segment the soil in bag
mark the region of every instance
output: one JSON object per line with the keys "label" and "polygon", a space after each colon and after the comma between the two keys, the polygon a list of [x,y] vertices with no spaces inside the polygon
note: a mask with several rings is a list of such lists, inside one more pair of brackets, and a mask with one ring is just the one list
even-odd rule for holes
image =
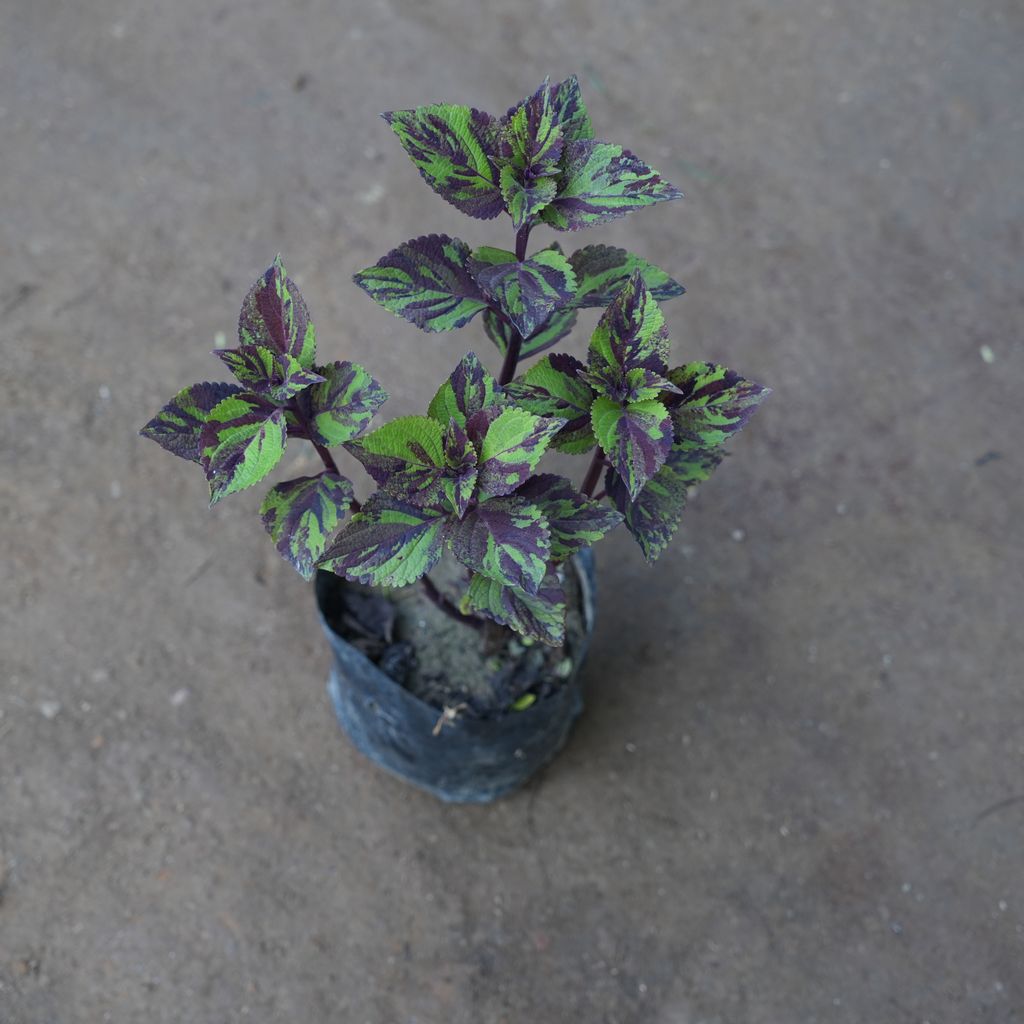
{"label": "soil in bag", "polygon": [[[397,590],[368,587],[339,580],[324,611],[329,626],[410,693],[438,709],[455,708],[467,718],[492,719],[552,695],[570,679],[585,643],[581,588],[577,574],[571,566],[565,568],[563,584],[567,605],[565,646],[558,648],[524,639],[513,632],[490,622],[481,630],[454,621],[430,600],[420,584]],[[464,583],[465,569],[453,561],[443,560],[430,574],[436,586],[456,600]]]}

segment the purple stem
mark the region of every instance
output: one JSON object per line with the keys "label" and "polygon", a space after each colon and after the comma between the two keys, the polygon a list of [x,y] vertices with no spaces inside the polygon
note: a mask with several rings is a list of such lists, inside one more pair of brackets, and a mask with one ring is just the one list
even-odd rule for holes
{"label": "purple stem", "polygon": [[[509,323],[512,333],[512,338],[506,351],[498,381],[499,385],[504,385],[513,380],[519,359],[523,338],[517,329]],[[515,253],[517,261],[525,261],[529,237],[532,225],[528,222],[517,230],[515,245]]]}
{"label": "purple stem", "polygon": [[517,232],[515,246],[516,259],[521,262],[525,260],[529,236],[531,229],[531,224],[527,221]]}
{"label": "purple stem", "polygon": [[515,327],[509,324],[512,334],[512,338],[506,351],[503,363],[498,380],[499,385],[506,385],[514,378],[523,340],[522,336]]}
{"label": "purple stem", "polygon": [[456,621],[477,630],[482,629],[485,625],[484,620],[471,615],[464,615],[450,599],[440,591],[428,576],[424,575],[421,579],[424,591],[435,606],[451,618]]}
{"label": "purple stem", "polygon": [[[339,476],[340,472],[332,454],[326,447],[315,442],[311,442],[319,455],[326,469]],[[308,430],[308,422],[306,425]]]}
{"label": "purple stem", "polygon": [[604,464],[604,460],[602,452],[600,448],[596,448],[586,475],[583,481],[581,489],[586,496],[591,497],[600,477],[601,470]]}
{"label": "purple stem", "polygon": [[[289,404],[289,409],[296,417],[319,456],[326,470],[340,477],[342,475],[332,454],[326,447],[312,440],[309,420],[303,411],[293,399]],[[361,503],[353,497],[349,507],[350,512],[358,512],[361,507]]]}

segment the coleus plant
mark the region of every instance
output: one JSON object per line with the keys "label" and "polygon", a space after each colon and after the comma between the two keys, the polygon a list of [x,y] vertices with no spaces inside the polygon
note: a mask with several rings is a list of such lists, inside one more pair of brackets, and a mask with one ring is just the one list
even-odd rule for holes
{"label": "coleus plant", "polygon": [[[210,485],[211,503],[263,480],[280,461],[289,437],[311,441],[325,466],[322,472],[274,485],[261,505],[261,518],[281,554],[308,580],[319,567],[364,584],[399,587],[420,581],[429,597],[455,619],[478,628],[488,619],[531,639],[557,645],[564,641],[565,600],[562,565],[623,521],[650,562],[657,560],[675,532],[692,486],[706,479],[722,459],[722,445],[743,426],[769,390],[711,362],[691,362],[671,368],[668,336],[658,303],[685,291],[667,273],[623,249],[591,244],[566,255],[557,241],[530,255],[530,231],[542,224],[561,232],[579,230],[682,195],[653,169],[620,146],[596,140],[575,76],[555,85],[547,83],[499,117],[460,105],[433,105],[383,115],[425,180],[442,198],[473,218],[512,217],[515,250],[471,246],[453,236],[427,235],[404,242],[354,279],[382,307],[431,333],[463,327],[478,315],[503,360],[497,379],[469,352],[440,386],[423,416],[404,416],[367,433],[369,423],[387,395],[364,368],[348,361],[317,362],[315,331],[305,303],[279,259],[250,290],[241,309],[238,347],[217,352],[238,383],[199,383],[180,392],[141,431],[170,452],[201,464]],[[604,307],[584,362],[568,354],[548,354],[517,376],[520,361],[551,349],[572,331],[579,308]],[[548,449],[591,458],[579,489],[564,476],[535,472]],[[329,450],[341,445],[357,458],[378,488],[362,505]],[[443,594],[428,576],[446,551],[468,570],[462,594]]]}

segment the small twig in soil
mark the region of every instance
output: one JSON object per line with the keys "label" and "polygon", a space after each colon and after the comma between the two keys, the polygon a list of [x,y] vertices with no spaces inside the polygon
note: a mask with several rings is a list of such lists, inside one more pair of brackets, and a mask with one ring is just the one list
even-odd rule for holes
{"label": "small twig in soil", "polygon": [[974,817],[972,828],[976,826],[982,821],[991,815],[1001,811],[1017,804],[1024,803],[1024,794],[1006,798],[989,805]]}
{"label": "small twig in soil", "polygon": [[445,725],[449,725],[454,726],[456,720],[460,712],[468,709],[468,704],[464,702],[454,706],[445,705],[432,731],[432,735],[439,736]]}

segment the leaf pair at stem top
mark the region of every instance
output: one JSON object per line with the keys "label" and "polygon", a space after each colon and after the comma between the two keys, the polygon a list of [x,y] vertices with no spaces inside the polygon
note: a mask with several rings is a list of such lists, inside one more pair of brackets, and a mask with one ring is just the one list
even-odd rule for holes
{"label": "leaf pair at stem top", "polygon": [[444,199],[473,218],[490,219],[506,211],[517,229],[539,220],[558,230],[578,230],[622,215],[632,209],[679,197],[681,193],[623,147],[594,140],[592,127],[575,75],[555,86],[545,82],[534,94],[497,117],[466,106],[440,104],[383,114],[428,185]]}

